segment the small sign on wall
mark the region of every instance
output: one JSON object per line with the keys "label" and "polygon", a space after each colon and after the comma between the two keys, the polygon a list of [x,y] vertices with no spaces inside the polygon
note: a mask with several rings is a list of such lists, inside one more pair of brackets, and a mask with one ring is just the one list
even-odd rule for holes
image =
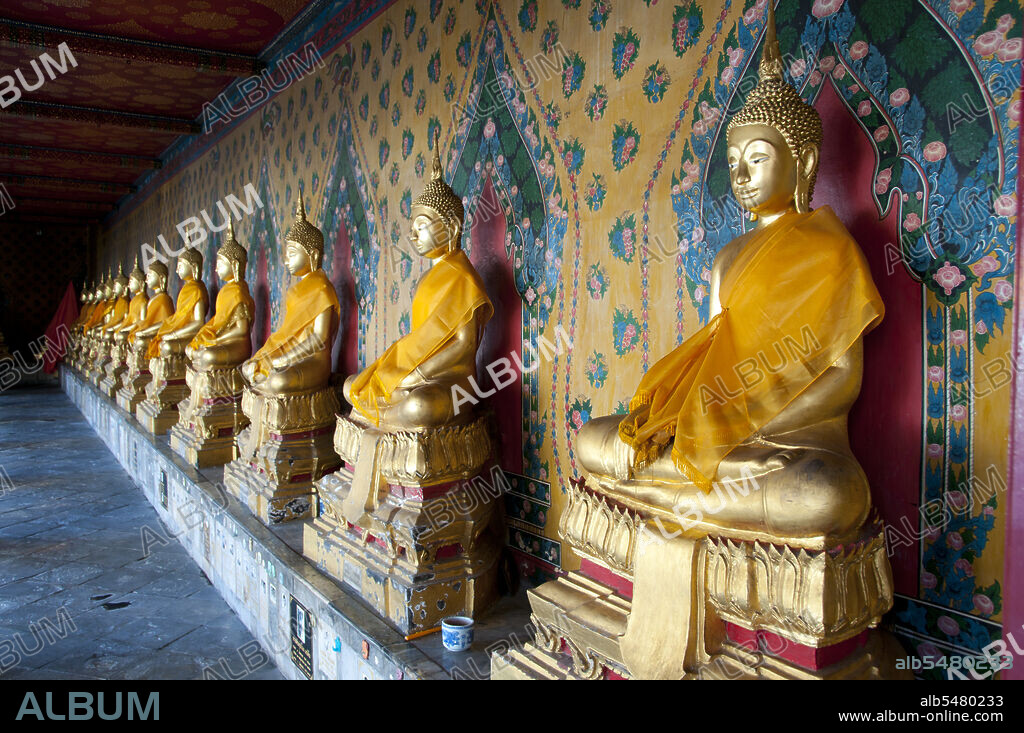
{"label": "small sign on wall", "polygon": [[312,620],[308,611],[291,595],[290,602],[291,651],[291,660],[298,670],[308,679],[313,679]]}
{"label": "small sign on wall", "polygon": [[167,476],[165,471],[161,469],[160,472],[160,477],[158,490],[160,503],[165,510],[168,508],[168,497]]}

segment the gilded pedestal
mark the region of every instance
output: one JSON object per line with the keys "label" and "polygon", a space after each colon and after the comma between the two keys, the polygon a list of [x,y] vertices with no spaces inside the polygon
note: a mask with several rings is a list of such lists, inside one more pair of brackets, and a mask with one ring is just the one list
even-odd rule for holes
{"label": "gilded pedestal", "polygon": [[[650,522],[636,511],[615,505],[580,482],[568,489],[568,503],[560,522],[560,535],[583,559],[581,570],[529,590],[535,643],[492,656],[492,679],[615,679],[636,677],[629,661],[640,652],[657,653],[630,629],[638,547],[692,568],[691,598],[671,599],[676,606],[693,610],[678,617],[691,619],[692,628],[681,630],[687,652],[680,661],[685,679],[853,679],[898,677],[894,659],[903,654],[897,642],[875,628],[893,601],[892,578],[880,521],[869,521],[856,539],[838,546],[810,549],[692,531]],[[667,549],[674,544],[683,552]]]}
{"label": "gilded pedestal", "polygon": [[142,426],[155,435],[161,435],[168,431],[178,420],[178,404],[188,396],[188,387],[185,380],[187,360],[183,354],[171,354],[173,355],[150,358],[149,368],[152,378],[145,388],[145,397],[136,408],[136,417]]}
{"label": "gilded pedestal", "polygon": [[313,500],[313,483],[324,475],[338,469],[340,462],[332,442],[335,418],[340,405],[336,391],[330,387],[306,395],[268,396],[246,386],[242,395],[242,411],[251,423],[236,438],[238,458],[225,465],[224,481],[229,491],[267,525],[310,517]]}
{"label": "gilded pedestal", "polygon": [[249,419],[241,409],[242,394],[245,385],[237,367],[199,371],[189,366],[186,373],[186,382],[190,390],[189,397],[178,405],[180,416],[177,424],[170,431],[170,447],[196,468],[223,464],[237,457],[235,442],[236,437],[249,423]]}
{"label": "gilded pedestal", "polygon": [[110,356],[106,363],[103,377],[98,385],[101,392],[111,398],[115,397],[123,376],[127,370],[126,358],[127,346],[123,340],[119,341],[114,340],[110,348]]}
{"label": "gilded pedestal", "polygon": [[116,401],[119,406],[134,416],[137,407],[144,397],[146,387],[153,378],[149,368],[149,360],[145,357],[146,350],[151,339],[136,336],[134,343],[127,347],[126,368],[122,378],[121,386],[116,393]]}
{"label": "gilded pedestal", "polygon": [[[477,616],[497,599],[496,582],[501,540],[496,498],[503,492],[504,476],[492,462],[493,446],[487,418],[480,417],[466,424],[410,431],[382,431],[354,417],[338,417],[333,444],[347,466],[317,482],[319,517],[304,526],[303,554],[319,568],[347,586],[406,634],[438,626],[442,618],[453,615]],[[354,489],[370,499],[362,516],[350,516],[346,504]],[[364,464],[362,451],[373,451],[376,459]]]}

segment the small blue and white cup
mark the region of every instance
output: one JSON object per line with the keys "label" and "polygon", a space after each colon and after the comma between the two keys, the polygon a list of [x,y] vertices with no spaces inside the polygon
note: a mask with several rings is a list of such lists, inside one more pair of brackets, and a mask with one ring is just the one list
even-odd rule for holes
{"label": "small blue and white cup", "polygon": [[444,647],[450,651],[460,652],[469,650],[472,645],[474,636],[474,620],[464,616],[452,616],[442,620],[442,642]]}

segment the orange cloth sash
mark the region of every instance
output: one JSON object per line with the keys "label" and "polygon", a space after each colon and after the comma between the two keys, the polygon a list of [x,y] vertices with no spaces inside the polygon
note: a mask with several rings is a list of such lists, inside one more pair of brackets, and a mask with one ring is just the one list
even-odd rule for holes
{"label": "orange cloth sash", "polygon": [[162,322],[174,312],[174,303],[167,292],[161,292],[149,299],[145,317],[137,323],[130,333],[128,339],[129,343],[135,344],[135,337],[138,332],[144,330]]}
{"label": "orange cloth sash", "polygon": [[673,464],[691,481],[708,493],[722,459],[777,415],[849,349],[861,335],[875,326],[884,315],[884,307],[861,249],[828,206],[806,214],[790,213],[755,233],[735,259],[720,286],[721,314],[650,368],[630,403],[630,413],[620,424],[619,437],[635,449],[634,468],[639,469],[656,460],[671,441]]}
{"label": "orange cloth sash", "polygon": [[129,308],[129,300],[125,297],[119,297],[115,302],[110,314],[109,318],[105,320],[104,325],[106,327],[112,326],[122,321],[125,317]]}
{"label": "orange cloth sash", "polygon": [[486,313],[481,325],[491,318],[493,308],[479,275],[461,249],[442,256],[423,277],[417,287],[413,300],[411,331],[391,345],[384,354],[357,376],[351,387],[351,395],[354,406],[375,424],[379,424],[379,404],[381,400],[386,402],[404,379],[443,347],[458,330],[476,317],[478,310],[484,309]]}
{"label": "orange cloth sash", "polygon": [[227,282],[217,295],[215,314],[200,330],[189,344],[191,348],[201,348],[206,347],[214,343],[221,330],[225,328],[232,321],[232,317],[239,307],[245,307],[250,318],[254,312],[254,302],[245,281]]}
{"label": "orange cloth sash", "polygon": [[85,326],[85,330],[89,330],[101,324],[108,313],[112,310],[114,303],[112,300],[97,302],[95,310],[91,313],[90,317]]}
{"label": "orange cloth sash", "polygon": [[183,284],[177,298],[174,313],[165,319],[147,348],[146,357],[151,359],[160,355],[159,346],[164,336],[188,324],[193,319],[195,306],[201,302],[206,306],[208,302],[208,293],[204,283],[197,280],[189,280]]}
{"label": "orange cloth sash", "polygon": [[147,303],[148,299],[145,292],[140,292],[133,297],[130,302],[127,316],[120,328],[125,328],[133,326],[139,322],[141,314]]}
{"label": "orange cloth sash", "polygon": [[[295,347],[313,324],[317,317],[329,309],[334,311],[336,321],[340,322],[340,306],[335,289],[323,270],[318,269],[301,279],[288,290],[285,299],[285,312],[282,324],[268,339],[253,357],[257,362],[255,374],[268,375],[271,370],[271,360]],[[328,344],[326,348],[331,348],[332,344]]]}

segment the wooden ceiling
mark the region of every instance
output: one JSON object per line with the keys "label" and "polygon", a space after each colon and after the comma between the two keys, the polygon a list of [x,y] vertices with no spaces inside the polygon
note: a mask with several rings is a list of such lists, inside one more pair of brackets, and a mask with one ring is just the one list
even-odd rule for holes
{"label": "wooden ceiling", "polygon": [[0,76],[12,76],[21,89],[15,70],[20,70],[30,87],[38,80],[31,63],[45,53],[58,62],[60,44],[66,42],[77,63],[33,91],[23,91],[19,100],[0,110],[0,179],[15,207],[3,216],[19,220],[92,223],[114,211],[119,201],[134,192],[139,177],[161,166],[161,155],[181,135],[202,135],[201,108],[239,78],[251,76],[265,67],[258,56],[307,5],[305,0],[4,0],[0,13]]}

